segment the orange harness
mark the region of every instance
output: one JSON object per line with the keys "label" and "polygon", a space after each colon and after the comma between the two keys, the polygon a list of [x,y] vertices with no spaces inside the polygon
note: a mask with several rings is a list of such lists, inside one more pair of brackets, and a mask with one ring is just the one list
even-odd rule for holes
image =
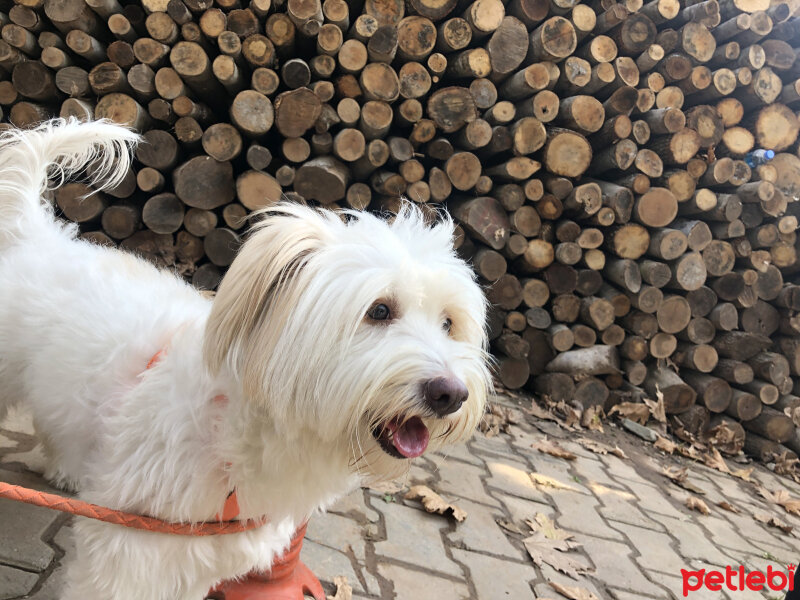
{"label": "orange harness", "polygon": [[[196,523],[174,523],[147,516],[138,515],[97,505],[80,500],[43,492],[11,484],[0,482],[0,497],[77,515],[131,528],[154,532],[194,536],[202,536],[238,533],[261,527],[266,523],[267,519],[236,521],[239,511],[238,501],[235,490],[230,493],[226,500],[222,513],[216,516],[216,521]],[[166,351],[162,350],[153,356],[147,364],[146,370],[154,366],[163,356]]]}

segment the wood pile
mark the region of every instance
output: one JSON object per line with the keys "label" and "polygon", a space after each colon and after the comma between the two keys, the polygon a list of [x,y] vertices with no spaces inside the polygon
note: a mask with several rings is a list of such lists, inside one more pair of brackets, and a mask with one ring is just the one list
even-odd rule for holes
{"label": "wood pile", "polygon": [[[87,188],[72,182],[54,193],[63,216],[80,223],[86,238],[131,249],[178,271],[201,288],[212,289],[233,259],[249,212],[286,197],[328,206],[393,210],[402,194],[424,207],[444,202],[459,223],[458,250],[473,263],[493,304],[490,327],[499,380],[509,389],[526,387],[554,401],[607,409],[623,400],[662,397],[676,432],[690,439],[716,439],[720,447],[764,457],[786,451],[800,454],[800,304],[798,224],[800,200],[800,1],[788,0],[590,0],[206,0],[3,0],[0,4],[0,104],[5,122],[22,128],[52,116],[105,117],[134,127],[146,135],[135,168],[117,189],[83,198]],[[776,157],[760,166],[746,160],[754,149],[775,150]]]}

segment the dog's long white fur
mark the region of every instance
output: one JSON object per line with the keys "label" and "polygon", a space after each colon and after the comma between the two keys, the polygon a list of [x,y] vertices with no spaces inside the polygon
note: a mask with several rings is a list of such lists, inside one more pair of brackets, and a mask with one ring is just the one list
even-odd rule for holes
{"label": "dog's long white fur", "polygon": [[[296,525],[366,479],[386,479],[402,473],[409,462],[386,455],[372,436],[372,428],[391,418],[421,417],[431,432],[431,448],[468,437],[482,413],[488,386],[484,335],[485,302],[470,270],[452,251],[453,223],[446,218],[428,227],[417,210],[407,207],[391,222],[357,212],[347,216],[284,203],[265,211],[222,282],[213,304],[177,277],[129,254],[76,239],[77,228],[60,222],[42,195],[54,173],[58,182],[91,164],[95,187],[118,182],[130,166],[129,147],[138,141],[134,133],[111,124],[53,121],[31,131],[5,133],[0,139],[0,413],[17,402],[29,407],[50,459],[46,476],[94,503],[175,521],[199,522],[215,517],[232,488],[237,490],[242,518],[270,517],[270,524],[250,532],[210,538],[191,538],[141,532],[79,518],[75,525],[77,553],[68,568],[65,600],[200,599],[214,583],[266,567],[286,546]],[[458,412],[439,419],[421,402],[421,384],[443,374],[458,377],[466,384],[471,396]],[[363,315],[377,301],[389,303],[395,316],[389,325],[370,323]],[[167,353],[152,369],[144,371],[149,359],[162,348]],[[449,333],[442,325],[447,317],[454,323]]]}

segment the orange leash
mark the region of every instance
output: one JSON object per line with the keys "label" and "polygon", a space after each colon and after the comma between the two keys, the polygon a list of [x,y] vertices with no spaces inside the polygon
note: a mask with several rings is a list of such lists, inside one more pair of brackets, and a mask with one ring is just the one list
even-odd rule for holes
{"label": "orange leash", "polygon": [[195,536],[203,536],[238,533],[264,526],[264,521],[242,521],[234,520],[215,522],[187,523],[176,523],[164,521],[156,518],[138,515],[97,505],[83,501],[0,482],[0,497],[77,515],[131,528],[160,533]]}
{"label": "orange leash", "polygon": [[[177,523],[164,521],[153,517],[138,515],[97,505],[83,501],[6,483],[0,481],[0,498],[4,498],[127,527],[147,531],[180,535],[199,536],[217,535],[243,532],[263,526],[267,519],[241,521],[235,519],[239,512],[238,502],[235,490],[227,497],[222,514],[217,516],[218,521],[194,523]],[[165,350],[160,350],[147,363],[146,370],[152,368],[165,354]]]}

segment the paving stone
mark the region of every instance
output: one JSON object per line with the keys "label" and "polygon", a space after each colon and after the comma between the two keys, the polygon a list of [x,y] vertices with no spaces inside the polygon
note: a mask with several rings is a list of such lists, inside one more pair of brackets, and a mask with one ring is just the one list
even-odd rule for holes
{"label": "paving stone", "polygon": [[745,487],[745,484],[736,478],[717,472],[711,472],[709,477],[719,489],[728,501],[733,503],[738,501],[751,502],[756,498],[752,488]]}
{"label": "paving stone", "polygon": [[456,577],[463,577],[462,569],[447,556],[440,531],[452,527],[445,517],[427,513],[421,509],[392,503],[383,505],[380,510],[384,517],[387,539],[374,543],[375,551],[379,556],[390,558]]}
{"label": "paving stone", "polygon": [[[702,524],[710,533],[713,541],[724,549],[728,555],[727,549],[729,549],[745,552],[750,552],[753,548],[752,541],[739,529],[734,527],[727,519],[710,515],[703,518]],[[712,506],[711,510],[721,512],[723,510]]]}
{"label": "paving stone", "polygon": [[480,456],[509,457],[515,455],[507,441],[507,436],[503,435],[498,435],[491,437],[486,437],[483,433],[477,432],[467,445],[472,454]]}
{"label": "paving stone", "polygon": [[[463,564],[469,569],[470,578],[475,588],[477,598],[484,600],[520,600],[535,599],[534,594],[530,586],[530,582],[537,578],[537,574],[532,564],[523,564],[507,561],[503,561],[489,556],[457,549],[453,549],[453,558]],[[423,595],[420,600],[429,597]]]}
{"label": "paving stone", "polygon": [[[0,544],[0,562],[32,571],[42,571],[49,565],[55,555],[54,551],[49,545],[42,541],[42,537],[50,526],[60,517],[60,513],[47,509],[0,498],[0,521],[3,525],[2,540]],[[0,481],[44,491],[60,493],[42,482],[42,480],[31,475],[4,470],[0,470]]]}
{"label": "paving stone", "polygon": [[637,564],[644,569],[660,571],[669,574],[678,574],[681,568],[686,568],[686,560],[677,553],[673,546],[674,542],[670,536],[664,533],[659,533],[643,528],[620,523],[611,524],[611,526],[624,533],[633,545],[638,555],[634,559]]}
{"label": "paving stone", "polygon": [[678,541],[678,553],[687,560],[694,559],[703,559],[714,565],[723,566],[730,564],[731,559],[720,551],[717,545],[712,542],[708,533],[690,518],[675,519],[661,515],[653,515],[654,518],[664,525],[669,534]]}
{"label": "paving stone", "polygon": [[[782,531],[776,528],[765,525],[756,521],[753,517],[753,512],[743,512],[737,514],[731,513],[726,513],[725,518],[731,523],[733,527],[744,539],[749,541],[754,545],[764,545],[784,551],[788,551],[791,547],[787,544],[788,538]],[[758,511],[770,515],[774,514],[780,518],[784,516],[778,513],[774,508],[768,511]]]}
{"label": "paving stone", "polygon": [[527,556],[510,543],[503,530],[497,523],[495,519],[504,517],[498,509],[492,509],[463,499],[458,505],[468,513],[467,519],[456,525],[454,532],[447,535],[448,540],[457,547],[473,551],[479,551],[523,561]]}
{"label": "paving stone", "polygon": [[611,588],[609,591],[610,595],[613,600],[638,600],[642,598],[661,598],[661,595],[651,595],[645,596],[641,594],[634,594],[624,590],[615,589]]}
{"label": "paving stone", "polygon": [[[648,575],[655,581],[666,588],[669,592],[669,598],[672,600],[686,600],[682,593],[682,580],[680,576],[672,576],[657,572],[648,572]],[[689,592],[688,600],[730,600],[731,596],[723,591],[711,591],[701,587],[699,590]],[[751,598],[745,599],[740,596],[733,596],[738,600],[752,600]]]}
{"label": "paving stone", "polygon": [[338,513],[357,518],[362,523],[367,521],[375,523],[379,521],[380,517],[379,513],[365,503],[364,490],[360,488],[339,499],[329,508],[329,512]]}
{"label": "paving stone", "polygon": [[[549,585],[550,581],[568,586],[583,588],[592,593],[599,599],[607,598],[607,595],[601,592],[595,582],[591,581],[590,576],[583,576],[576,580],[556,570],[545,563],[538,570],[541,572],[544,582],[534,584],[534,591],[537,597],[546,598],[550,598],[554,597],[561,598],[560,594],[555,592],[553,588]],[[587,565],[589,559],[579,556],[575,559]]]}
{"label": "paving stone", "polygon": [[437,492],[468,499],[477,502],[496,507],[500,506],[499,502],[487,493],[483,478],[481,477],[488,476],[488,472],[485,467],[478,467],[454,461],[441,460],[438,466],[438,480],[435,488]]}
{"label": "paving stone", "polygon": [[355,591],[380,593],[377,583],[373,578],[374,586],[371,590],[367,590],[359,577],[364,577],[363,565],[359,565],[357,574],[349,557],[332,547],[317,543],[310,539],[305,539],[301,553],[301,559],[323,583],[333,584],[334,577],[345,576]]}
{"label": "paving stone", "polygon": [[638,526],[663,532],[663,526],[645,515],[636,505],[638,501],[636,496],[626,491],[610,488],[600,484],[593,483],[588,486],[601,502],[603,506],[599,508],[599,512],[605,519]]}
{"label": "paving stone", "polygon": [[10,567],[11,566],[0,565],[0,600],[4,600],[25,595],[31,590],[38,580],[39,576],[36,574]]}
{"label": "paving stone", "polygon": [[533,483],[529,474],[529,466],[523,463],[512,461],[503,461],[487,459],[487,467],[492,475],[486,480],[487,485],[494,489],[527,499],[540,502],[547,502],[547,497]]}
{"label": "paving stone", "polygon": [[392,564],[382,564],[377,567],[380,573],[394,585],[395,600],[419,600],[425,598],[435,598],[439,600],[469,600],[469,590],[464,583],[435,576],[425,572],[418,571]]}
{"label": "paving stone", "polygon": [[606,465],[606,468],[613,479],[621,478],[626,480],[641,481],[643,480],[642,476],[632,467],[629,460],[620,459],[616,456],[609,454],[604,455],[599,455],[600,460]]}
{"label": "paving stone", "polygon": [[365,550],[364,527],[351,519],[331,513],[324,513],[309,520],[306,539],[343,552],[352,551],[358,560],[365,561]]}
{"label": "paving stone", "polygon": [[572,532],[585,534],[591,536],[617,540],[624,540],[623,536],[617,531],[609,527],[600,516],[597,510],[601,508],[600,502],[593,496],[587,496],[578,493],[555,490],[549,493],[556,506],[559,513],[557,520],[559,526]]}
{"label": "paving stone", "polygon": [[47,576],[35,593],[29,596],[27,600],[60,600],[65,583],[66,557],[74,555],[75,549],[75,545],[71,527],[64,525],[57,532],[52,541],[66,555],[57,560],[58,563],[54,570]]}
{"label": "paving stone", "polygon": [[592,483],[597,483],[610,488],[619,489],[624,489],[624,483],[614,480],[605,469],[603,463],[599,460],[590,460],[580,457],[573,464],[573,472],[578,476],[580,481],[587,486]]}
{"label": "paving stone", "polygon": [[571,472],[571,463],[563,459],[553,457],[545,453],[535,451],[527,457],[533,467],[533,471],[541,475],[543,475],[557,482],[574,490],[587,495],[591,495],[591,491],[587,488],[583,479]]}
{"label": "paving stone", "polygon": [[527,519],[533,518],[538,513],[542,513],[554,520],[556,513],[554,508],[551,504],[547,504],[500,493],[496,493],[498,500],[500,501],[508,516],[515,524],[521,524]]}
{"label": "paving stone", "polygon": [[655,515],[658,514],[680,519],[685,515],[681,512],[665,497],[664,488],[648,484],[643,481],[637,481],[629,480],[624,482],[626,486],[636,497],[639,508],[656,521]]}
{"label": "paving stone", "polygon": [[440,462],[440,459],[455,459],[477,466],[481,467],[485,466],[485,462],[479,457],[471,453],[466,443],[459,443],[444,448],[428,456],[435,462]]}
{"label": "paving stone", "polygon": [[613,585],[634,592],[646,594],[654,592],[655,585],[645,577],[640,569],[633,561],[630,555],[632,549],[627,545],[578,533],[574,538],[583,545],[583,550],[587,553],[596,570],[594,577],[606,585]]}

